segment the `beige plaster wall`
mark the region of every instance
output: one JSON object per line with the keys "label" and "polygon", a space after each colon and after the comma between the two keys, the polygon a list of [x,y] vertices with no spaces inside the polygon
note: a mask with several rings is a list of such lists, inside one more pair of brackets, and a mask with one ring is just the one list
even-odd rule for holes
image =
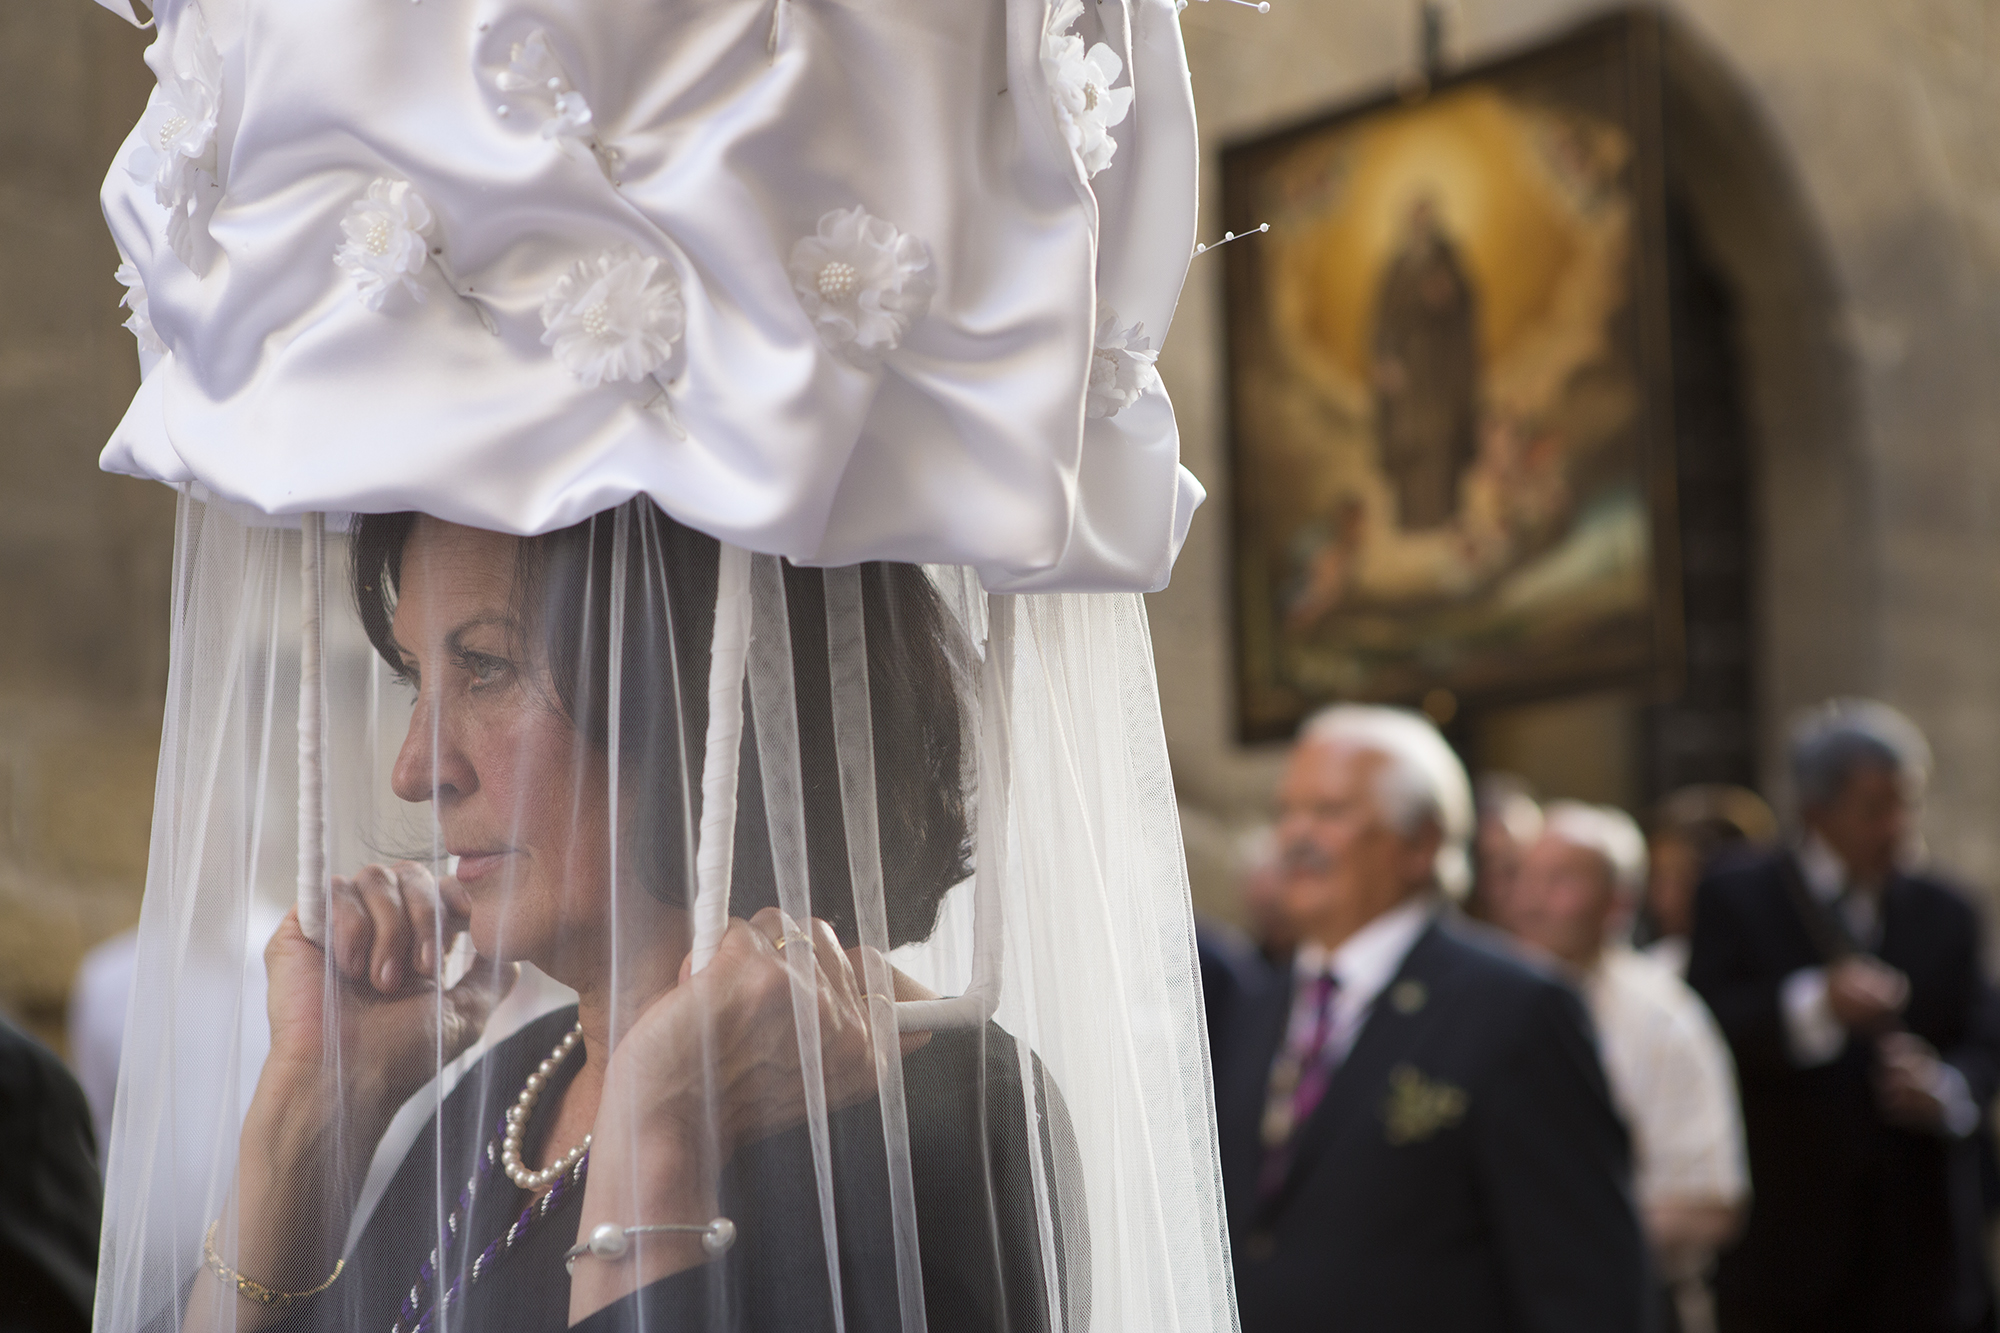
{"label": "beige plaster wall", "polygon": [[93,460],[138,382],[136,355],[118,308],[117,255],[102,225],[95,197],[107,163],[142,107],[152,79],[137,60],[146,36],[82,0],[15,0],[0,6],[0,614],[0,1005],[54,1040],[71,975],[86,946],[134,922],[144,874],[165,675],[173,506],[166,488],[99,474]]}
{"label": "beige plaster wall", "polygon": [[[1743,340],[1761,473],[1760,667],[1767,781],[1777,780],[1782,716],[1832,692],[1873,692],[1908,710],[1932,737],[1939,765],[1926,830],[1937,860],[1984,886],[2000,879],[2000,636],[1995,498],[2000,467],[2000,161],[1989,142],[2000,111],[2000,24],[1974,0],[1683,0],[1668,7],[1723,73],[1714,94],[1760,129],[1709,125],[1713,163],[1695,189],[1697,216],[1723,236],[1721,261],[1745,297]],[[1150,599],[1169,741],[1182,797],[1198,900],[1226,911],[1223,871],[1229,830],[1258,816],[1275,772],[1276,755],[1232,744],[1225,582],[1225,494],[1219,264],[1198,259],[1160,365],[1180,413],[1185,461],[1211,489],[1170,589]],[[1222,3],[1193,3],[1183,17],[1205,137],[1204,171],[1215,180],[1221,144],[1376,93],[1416,66],[1416,5],[1405,0],[1276,0],[1268,17]],[[1469,64],[1557,33],[1604,7],[1572,0],[1460,0],[1449,9],[1448,54]],[[1209,235],[1220,233],[1219,197],[1204,199]],[[1782,165],[1749,150],[1760,136]]]}

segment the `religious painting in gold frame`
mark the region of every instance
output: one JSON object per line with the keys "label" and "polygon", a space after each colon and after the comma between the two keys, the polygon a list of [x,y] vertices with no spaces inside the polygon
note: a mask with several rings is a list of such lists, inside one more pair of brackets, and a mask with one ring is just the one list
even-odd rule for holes
{"label": "religious painting in gold frame", "polygon": [[1612,684],[1650,683],[1675,670],[1680,652],[1664,255],[1658,29],[1644,14],[1605,19],[1544,48],[1227,149],[1224,156],[1225,211],[1232,231],[1271,227],[1223,250],[1227,271],[1233,544],[1240,734],[1248,741],[1285,737],[1311,708],[1336,699],[1420,703],[1439,711]]}

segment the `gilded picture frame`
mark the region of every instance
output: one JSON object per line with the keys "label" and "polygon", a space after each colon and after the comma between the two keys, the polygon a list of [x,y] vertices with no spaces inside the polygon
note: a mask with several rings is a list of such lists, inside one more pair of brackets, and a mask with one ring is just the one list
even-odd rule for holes
{"label": "gilded picture frame", "polygon": [[1226,248],[1231,530],[1239,736],[1249,742],[1287,737],[1312,708],[1340,699],[1426,705],[1433,714],[1599,686],[1660,682],[1678,670],[1680,646],[1664,220],[1659,32],[1647,15],[1614,15],[1531,52],[1395,92],[1224,150],[1224,209],[1230,230],[1271,229]]}

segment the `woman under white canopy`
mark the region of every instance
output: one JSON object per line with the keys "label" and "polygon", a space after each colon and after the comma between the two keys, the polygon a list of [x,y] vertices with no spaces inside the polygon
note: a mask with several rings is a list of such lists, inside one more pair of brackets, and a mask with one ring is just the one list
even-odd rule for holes
{"label": "woman under white canopy", "polygon": [[[1179,466],[1171,405],[1152,367],[1193,251],[1195,137],[1173,3],[562,0],[159,0],[155,95],[105,184],[146,376],[103,465],[181,488],[171,678],[148,886],[111,1153],[97,1319],[105,1329],[1233,1329],[1190,918],[1142,603],[1168,574],[1201,489]],[[247,1089],[186,1077],[183,1056],[240,1030],[240,1015],[178,1003],[177,976],[221,975],[255,949],[267,959],[271,1052]],[[190,1235],[164,1193],[193,1170],[212,1224]],[[275,938],[249,938],[253,903],[290,901]]]}

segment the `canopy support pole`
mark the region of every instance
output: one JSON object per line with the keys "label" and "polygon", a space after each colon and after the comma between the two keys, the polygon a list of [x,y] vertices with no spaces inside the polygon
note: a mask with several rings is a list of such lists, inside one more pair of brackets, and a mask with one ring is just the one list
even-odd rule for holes
{"label": "canopy support pole", "polygon": [[322,578],[326,529],[325,514],[314,512],[301,515],[301,651],[298,714],[298,876],[297,909],[300,928],[308,939],[323,943],[327,881],[326,867],[324,783],[323,591]]}
{"label": "canopy support pole", "polygon": [[743,694],[751,625],[750,554],[745,548],[721,543],[708,696],[708,719],[702,775],[702,797],[696,867],[692,971],[700,972],[712,958],[728,926],[743,719]]}

